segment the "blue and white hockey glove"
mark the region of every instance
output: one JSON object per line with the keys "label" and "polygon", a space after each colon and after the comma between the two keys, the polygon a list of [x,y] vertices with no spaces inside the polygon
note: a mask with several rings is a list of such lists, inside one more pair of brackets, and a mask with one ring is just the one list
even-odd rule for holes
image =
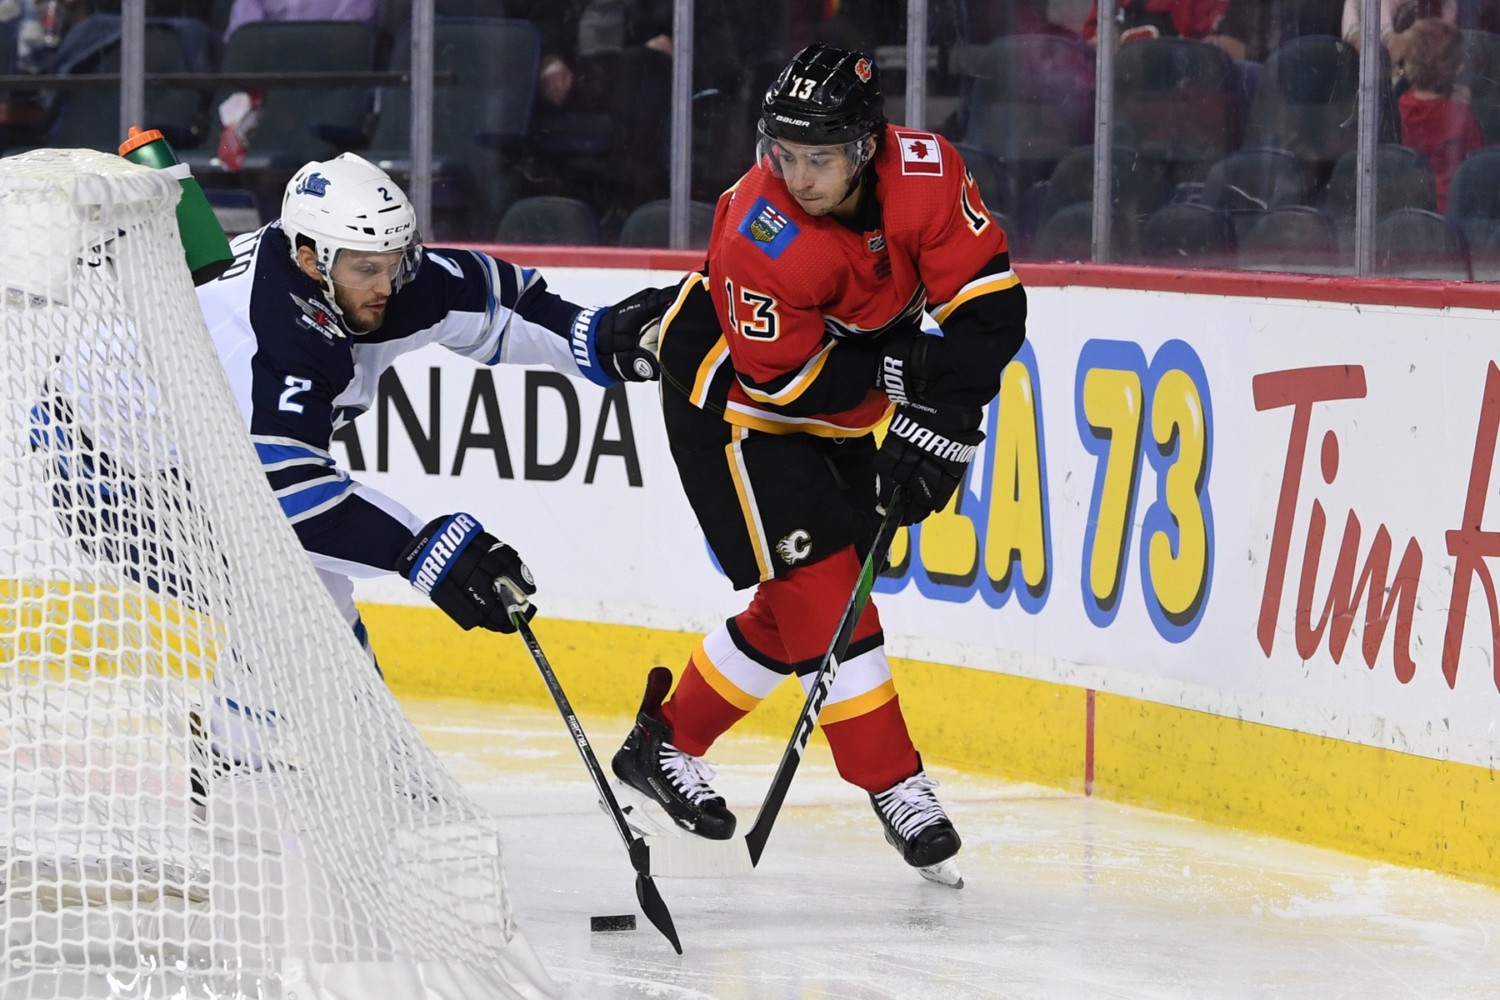
{"label": "blue and white hockey glove", "polygon": [[536,612],[528,597],[537,591],[531,572],[513,549],[486,532],[472,515],[460,512],[433,520],[423,527],[397,559],[397,568],[418,591],[426,595],[466,631],[478,626],[507,634],[515,631],[508,608],[516,604],[529,622]]}
{"label": "blue and white hockey glove", "polygon": [[572,350],[580,370],[590,381],[608,388],[620,381],[634,382],[659,380],[660,372],[657,351],[661,318],[676,296],[676,288],[646,288],[611,306],[592,307],[581,310],[574,320],[571,337]]}

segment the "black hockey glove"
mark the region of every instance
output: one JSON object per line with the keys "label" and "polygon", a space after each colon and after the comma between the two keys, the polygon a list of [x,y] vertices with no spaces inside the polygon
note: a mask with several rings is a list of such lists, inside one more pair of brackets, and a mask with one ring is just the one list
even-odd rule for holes
{"label": "black hockey glove", "polygon": [[537,591],[531,573],[513,549],[486,532],[471,514],[457,513],[430,521],[398,557],[397,568],[418,591],[426,595],[466,631],[478,626],[494,631],[509,633],[516,631],[507,608],[507,602],[518,604],[529,622],[536,610],[528,598]]}
{"label": "black hockey glove", "polygon": [[984,435],[977,428],[979,414],[947,408],[935,414],[907,407],[900,407],[895,412],[875,459],[880,509],[883,513],[896,485],[904,485],[907,499],[902,518],[903,525],[915,524],[944,507],[955,492]]}
{"label": "black hockey glove", "polygon": [[662,315],[676,298],[677,287],[663,289],[649,288],[641,290],[611,306],[583,309],[574,321],[572,339],[574,356],[585,376],[596,383],[607,387],[618,381],[655,381],[661,377],[657,351]]}
{"label": "black hockey glove", "polygon": [[911,332],[901,331],[883,338],[877,345],[880,354],[876,370],[876,387],[898,405],[934,412],[933,399],[942,397],[950,379],[944,377],[949,374],[944,361],[944,338],[915,330]]}

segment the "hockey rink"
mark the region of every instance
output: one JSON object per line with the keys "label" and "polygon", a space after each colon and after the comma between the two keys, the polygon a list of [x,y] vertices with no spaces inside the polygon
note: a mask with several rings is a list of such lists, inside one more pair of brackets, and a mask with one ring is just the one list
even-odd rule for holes
{"label": "hockey rink", "polygon": [[[966,843],[959,858],[967,886],[960,891],[924,882],[885,844],[867,799],[837,778],[825,746],[815,742],[799,772],[758,869],[747,877],[729,880],[657,879],[685,949],[679,958],[638,911],[629,861],[557,713],[551,710],[403,699],[403,707],[463,784],[500,819],[516,919],[571,1000],[1026,1000],[1307,998],[1311,1000],[1500,998],[1500,890],[1057,791],[932,768],[941,798]],[[778,741],[730,733],[709,757],[720,769],[714,783],[747,828],[784,746]],[[628,719],[581,717],[604,767],[628,728]],[[637,914],[634,932],[592,933],[590,915]]]}

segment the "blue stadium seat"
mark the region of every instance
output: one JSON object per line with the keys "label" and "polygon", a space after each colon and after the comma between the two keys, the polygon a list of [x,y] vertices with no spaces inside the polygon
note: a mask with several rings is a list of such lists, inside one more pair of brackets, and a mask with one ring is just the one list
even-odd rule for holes
{"label": "blue stadium seat", "polygon": [[[1376,215],[1381,217],[1400,209],[1414,209],[1432,211],[1436,208],[1436,183],[1431,167],[1421,153],[1408,147],[1392,144],[1383,144],[1377,148],[1376,181]],[[1334,219],[1339,231],[1341,246],[1347,250],[1352,249],[1356,207],[1357,153],[1351,151],[1340,158],[1335,167],[1324,196],[1324,208]]]}
{"label": "blue stadium seat", "polygon": [[[449,230],[473,239],[488,236],[515,189],[521,141],[530,129],[541,47],[540,33],[532,23],[520,19],[437,17],[434,29],[434,66],[455,76],[451,83],[436,85],[432,121],[434,215],[446,220]],[[370,149],[362,154],[403,182],[410,171],[410,88],[404,84],[379,90],[379,113]],[[397,31],[391,58],[391,69],[404,70],[410,68],[410,24]]]}
{"label": "blue stadium seat", "polygon": [[1253,98],[1244,143],[1245,148],[1270,147],[1287,149],[1313,169],[1323,170],[1354,148],[1357,122],[1358,51],[1334,36],[1311,35],[1293,38],[1272,52],[1263,69]]}
{"label": "blue stadium seat", "polygon": [[1092,49],[1080,41],[1045,35],[1021,35],[998,37],[980,52],[960,111],[962,144],[986,150],[1006,166],[1009,192],[988,207],[1012,213],[1017,212],[1022,192],[1049,173],[1052,166],[1074,147],[1091,141],[1095,82],[1095,57]]}
{"label": "blue stadium seat", "polygon": [[1045,220],[1031,243],[1025,258],[1038,261],[1072,261],[1089,262],[1092,257],[1092,205],[1080,202],[1060,209]]}
{"label": "blue stadium seat", "polygon": [[[1131,257],[1139,247],[1139,227],[1149,215],[1166,203],[1170,189],[1161,163],[1141,157],[1134,149],[1118,145],[1112,148],[1112,202],[1115,212],[1112,247],[1116,257]],[[1041,184],[1037,233],[1058,212],[1072,205],[1093,203],[1094,146],[1082,146],[1071,151],[1060,160],[1049,179]]]}
{"label": "blue stadium seat", "polygon": [[1308,204],[1313,192],[1314,177],[1304,164],[1288,151],[1279,149],[1252,149],[1231,153],[1211,168],[1198,198],[1199,203],[1227,212],[1234,223],[1237,237],[1246,234],[1267,212],[1287,206]]}
{"label": "blue stadium seat", "polygon": [[1120,48],[1115,65],[1115,141],[1135,148],[1141,156],[1170,165],[1173,181],[1201,179],[1209,165],[1239,145],[1244,125],[1243,86],[1239,69],[1223,50],[1206,42],[1182,38],[1158,38],[1132,42]]}
{"label": "blue stadium seat", "polygon": [[1161,207],[1147,219],[1141,233],[1141,258],[1144,262],[1165,266],[1204,267],[1234,267],[1236,242],[1233,225],[1227,213],[1202,204],[1174,203]]}
{"label": "blue stadium seat", "polygon": [[1476,250],[1489,245],[1489,238],[1500,226],[1500,149],[1490,148],[1473,152],[1459,164],[1452,177],[1446,214],[1464,233],[1471,247]]}
{"label": "blue stadium seat", "polygon": [[[632,210],[622,225],[619,240],[620,246],[639,247],[669,247],[669,224],[670,202],[666,199],[646,203]],[[689,248],[706,248],[710,237],[716,206],[701,202],[689,202]]]}
{"label": "blue stadium seat", "polygon": [[544,195],[520,198],[507,208],[494,234],[495,242],[511,244],[567,245],[596,245],[600,243],[600,221],[596,209],[580,199]]}
{"label": "blue stadium seat", "polygon": [[1431,211],[1413,208],[1402,208],[1385,215],[1378,221],[1376,235],[1375,266],[1377,273],[1399,277],[1453,280],[1470,280],[1473,274],[1468,246],[1461,231],[1443,216]]}
{"label": "blue stadium seat", "polygon": [[[309,160],[331,158],[339,153],[363,145],[370,100],[368,88],[361,85],[267,86],[258,121],[243,168],[250,171],[293,171]],[[355,21],[265,21],[243,24],[227,41],[221,68],[225,73],[333,71],[369,71],[372,65],[375,38],[373,26]],[[219,139],[217,115],[200,154],[186,158],[198,172],[203,167],[223,169],[213,158]],[[233,90],[216,93],[212,103],[215,109]]]}
{"label": "blue stadium seat", "polygon": [[1260,215],[1244,235],[1238,239],[1238,266],[1248,270],[1322,274],[1335,272],[1346,266],[1340,250],[1337,231],[1333,219],[1317,208],[1304,205],[1290,205],[1270,210]]}

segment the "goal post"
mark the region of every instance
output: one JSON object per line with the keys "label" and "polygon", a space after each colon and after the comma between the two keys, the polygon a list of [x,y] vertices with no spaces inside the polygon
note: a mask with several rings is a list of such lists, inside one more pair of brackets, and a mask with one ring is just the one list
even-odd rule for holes
{"label": "goal post", "polygon": [[175,227],[176,179],[112,155],[83,150],[39,150],[0,161],[0,598],[0,1000],[189,996],[292,1000],[377,996],[387,1000],[536,1000],[556,990],[511,917],[496,824],[464,794],[405,718],[323,587],[270,492],[203,323]]}

